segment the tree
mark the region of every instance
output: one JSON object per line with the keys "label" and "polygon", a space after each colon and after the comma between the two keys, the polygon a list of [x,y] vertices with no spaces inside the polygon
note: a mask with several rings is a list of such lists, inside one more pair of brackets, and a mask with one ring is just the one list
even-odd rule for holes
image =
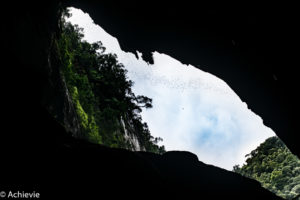
{"label": "tree", "polygon": [[131,148],[124,136],[124,131],[122,126],[121,119],[127,120],[126,126],[133,126],[136,135],[139,141],[147,151],[162,153],[165,151],[163,147],[158,146],[158,142],[163,139],[157,138],[152,137],[146,123],[142,123],[141,113],[143,108],[152,108],[152,99],[142,95],[136,96],[132,91],[133,82],[127,78],[127,72],[123,64],[119,63],[116,54],[107,54],[101,42],[97,42],[91,44],[83,40],[84,36],[83,29],[77,25],[73,25],[65,20],[64,17],[68,17],[69,13],[65,10],[64,15],[61,21],[61,31],[60,38],[57,42],[57,47],[61,62],[61,70],[76,109],[78,117],[81,123],[81,128],[87,140],[113,147]]}
{"label": "tree", "polygon": [[300,162],[298,158],[290,152],[281,140],[277,137],[271,137],[261,144],[254,150],[249,154],[246,155],[247,159],[245,164],[241,167],[237,165],[233,166],[233,171],[240,174],[250,178],[256,179],[257,181],[261,182],[262,186],[266,188],[280,196],[287,199],[293,199],[300,194]]}

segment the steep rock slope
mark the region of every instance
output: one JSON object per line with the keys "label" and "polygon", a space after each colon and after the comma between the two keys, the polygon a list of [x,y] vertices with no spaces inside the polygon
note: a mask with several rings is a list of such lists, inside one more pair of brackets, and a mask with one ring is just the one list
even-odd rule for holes
{"label": "steep rock slope", "polygon": [[[59,118],[55,113],[59,108],[53,109],[51,105],[56,103],[50,101],[48,108],[54,117],[64,125],[75,137],[88,140],[93,143],[99,144],[103,144],[110,147],[116,147],[134,150],[142,150],[160,153],[165,152],[164,148],[157,145],[159,138],[155,138],[151,135],[146,123],[142,122],[142,118],[140,114],[143,108],[152,108],[152,99],[141,95],[135,95],[131,88],[134,83],[127,78],[127,72],[122,63],[119,63],[116,55],[105,52],[105,48],[100,41],[91,44],[83,40],[84,34],[81,28],[65,21],[65,16],[69,15],[67,10],[63,10],[63,16],[60,23],[61,27],[59,38],[54,40],[54,44],[51,52],[57,55],[57,64],[59,80],[64,83],[61,89],[70,103],[75,113],[70,113],[70,118],[74,118],[78,121],[81,134],[76,134],[77,129],[70,129],[70,124]],[[65,110],[63,106],[62,110]]]}

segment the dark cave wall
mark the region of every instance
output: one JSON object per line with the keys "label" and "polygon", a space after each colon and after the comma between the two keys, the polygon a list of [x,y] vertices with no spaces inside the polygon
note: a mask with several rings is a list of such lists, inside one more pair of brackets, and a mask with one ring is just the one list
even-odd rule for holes
{"label": "dark cave wall", "polygon": [[[59,62],[55,48],[55,40],[57,39],[59,31],[60,5],[59,1],[31,2],[15,2],[11,1],[3,6],[3,22],[2,27],[5,34],[3,42],[2,50],[1,85],[2,92],[1,105],[3,106],[2,113],[3,118],[0,144],[1,152],[5,152],[2,159],[9,165],[3,167],[3,171],[8,170],[14,170],[15,177],[29,176],[42,165],[45,160],[47,149],[56,142],[57,138],[55,127],[49,127],[47,112],[51,113],[55,116],[58,123],[65,124],[68,130],[77,136],[80,135],[79,124],[76,120],[76,115],[69,98],[64,82],[59,73]],[[27,170],[31,173],[23,173],[21,173]],[[33,162],[26,161],[30,158]]]}
{"label": "dark cave wall", "polygon": [[[14,101],[18,101],[21,99],[22,104],[15,102],[15,105],[20,106],[19,111],[24,110],[24,113],[28,114],[33,111],[35,106],[44,106],[54,116],[59,123],[64,124],[67,130],[77,137],[81,137],[81,131],[79,125],[78,118],[63,77],[60,72],[61,64],[56,43],[60,32],[60,17],[62,9],[62,5],[57,1],[47,2],[41,3],[33,3],[24,2],[16,7],[11,5],[16,13],[8,23],[8,29],[10,33],[8,45],[9,47],[8,58],[12,57],[11,60],[12,67],[7,69],[11,75],[17,75],[10,77],[13,83],[8,89],[11,96]],[[33,108],[31,111],[31,105]]]}

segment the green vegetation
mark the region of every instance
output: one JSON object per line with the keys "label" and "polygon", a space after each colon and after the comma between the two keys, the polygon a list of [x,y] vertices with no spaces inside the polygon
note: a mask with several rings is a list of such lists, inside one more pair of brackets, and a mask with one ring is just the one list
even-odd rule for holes
{"label": "green vegetation", "polygon": [[300,200],[300,160],[296,156],[292,154],[282,141],[277,137],[272,137],[268,139],[249,154],[246,155],[247,159],[245,164],[241,167],[237,165],[233,167],[233,171],[250,178],[252,178],[260,182],[262,186],[280,196],[287,199],[295,199]]}
{"label": "green vegetation", "polygon": [[94,143],[106,145],[112,147],[116,147],[130,149],[134,148],[127,138],[126,140],[124,128],[122,121],[123,120],[126,128],[136,137],[140,145],[144,150],[159,153],[165,152],[164,147],[156,144],[162,139],[152,137],[146,123],[142,123],[141,114],[142,108],[152,108],[152,99],[144,96],[136,96],[131,89],[133,82],[127,79],[126,74],[127,72],[122,64],[118,62],[116,54],[106,54],[101,42],[91,44],[83,40],[83,29],[64,20],[64,17],[69,16],[66,10],[61,21],[61,31],[60,38],[57,42],[58,53],[62,64],[61,71],[66,83],[79,119],[81,129],[86,139]]}

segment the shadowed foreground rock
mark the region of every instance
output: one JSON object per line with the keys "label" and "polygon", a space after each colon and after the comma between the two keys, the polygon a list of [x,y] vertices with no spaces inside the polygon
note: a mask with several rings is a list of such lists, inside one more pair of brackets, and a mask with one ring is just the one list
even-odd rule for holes
{"label": "shadowed foreground rock", "polygon": [[[193,154],[188,152],[168,152],[163,155],[142,152],[136,153],[118,149],[110,149],[86,143],[82,141],[77,141],[70,138],[66,138],[65,143],[60,146],[60,162],[64,166],[57,169],[62,176],[57,177],[59,181],[55,184],[60,192],[67,196],[71,195],[78,196],[99,196],[106,195],[110,196],[121,195],[125,198],[166,197],[173,197],[190,198],[194,197],[210,199],[218,199],[222,198],[235,199],[280,199],[273,194],[261,187],[258,182],[251,180],[213,166],[210,166],[198,161],[197,157]],[[95,182],[90,181],[95,180]]]}
{"label": "shadowed foreground rock", "polygon": [[[239,175],[198,161],[197,156],[188,152],[168,152],[163,155],[143,152],[132,152],[120,149],[113,149],[93,144],[74,138],[44,110],[36,106],[29,115],[33,119],[20,121],[20,126],[13,127],[22,133],[14,143],[2,143],[1,148],[1,189],[5,191],[11,190],[32,191],[40,192],[42,197],[52,199],[70,199],[74,198],[87,199],[107,197],[113,198],[117,197],[138,199],[147,197],[158,198],[173,198],[180,197],[184,199],[192,199],[193,197],[209,199],[282,199],[261,187],[259,183]],[[5,131],[7,135],[6,142],[14,139]]]}
{"label": "shadowed foreground rock", "polygon": [[41,132],[32,127],[32,132],[47,133],[52,134],[51,139],[43,143],[38,138],[29,138],[24,146],[31,145],[21,152],[11,152],[9,157],[5,157],[6,163],[1,165],[3,170],[7,172],[0,182],[8,189],[34,190],[40,192],[42,197],[48,197],[54,199],[60,197],[69,199],[73,198],[90,199],[94,197],[102,198],[104,196],[113,198],[120,195],[124,198],[144,198],[148,197],[159,198],[171,198],[180,197],[189,199],[193,197],[209,199],[218,199],[222,198],[235,199],[281,199],[268,191],[261,187],[259,183],[236,174],[198,161],[197,156],[188,152],[168,152],[163,155],[143,152],[132,152],[120,149],[113,149],[85,142],[81,140],[75,139],[65,132],[63,128],[46,113],[39,113],[40,128],[43,127],[45,131]]}

